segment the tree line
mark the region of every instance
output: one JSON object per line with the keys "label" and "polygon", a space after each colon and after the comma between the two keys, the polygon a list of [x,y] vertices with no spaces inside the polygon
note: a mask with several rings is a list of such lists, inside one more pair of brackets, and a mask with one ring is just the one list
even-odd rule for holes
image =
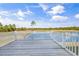
{"label": "tree line", "polygon": [[79,27],[73,27],[75,26],[71,27],[65,27],[53,28],[28,28],[25,30],[79,30]]}
{"label": "tree line", "polygon": [[[0,32],[8,32],[15,31],[19,31],[28,30],[28,28],[23,27],[19,28],[18,27],[17,29],[15,24],[3,25],[1,22],[0,24]],[[33,26],[37,23],[34,21],[33,21],[31,22],[31,26]]]}
{"label": "tree line", "polygon": [[16,28],[15,24],[3,25],[1,22],[0,25],[0,32],[6,32],[15,31],[16,29]]}
{"label": "tree line", "polygon": [[22,31],[27,29],[23,27],[19,28],[16,28],[16,25],[15,24],[3,25],[1,22],[0,24],[0,32],[5,32],[18,31]]}
{"label": "tree line", "polygon": [[[17,29],[15,24],[3,25],[1,22],[0,24],[0,32],[6,32],[17,31],[30,30],[79,30],[79,27],[74,26],[72,27],[65,27],[53,28],[26,28],[24,27],[18,28]],[[35,25],[35,22],[33,20],[31,23],[31,26]]]}

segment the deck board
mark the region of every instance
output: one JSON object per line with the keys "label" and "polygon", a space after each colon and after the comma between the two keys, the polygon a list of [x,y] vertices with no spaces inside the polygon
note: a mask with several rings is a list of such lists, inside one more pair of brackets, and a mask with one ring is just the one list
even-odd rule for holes
{"label": "deck board", "polygon": [[32,33],[27,39],[26,36],[24,40],[17,40],[9,44],[2,47],[0,47],[0,55],[3,56],[29,56],[27,55],[32,56],[68,56],[72,55],[65,50],[65,49],[60,46],[55,42],[54,43],[53,38],[52,40],[49,34],[51,33]]}

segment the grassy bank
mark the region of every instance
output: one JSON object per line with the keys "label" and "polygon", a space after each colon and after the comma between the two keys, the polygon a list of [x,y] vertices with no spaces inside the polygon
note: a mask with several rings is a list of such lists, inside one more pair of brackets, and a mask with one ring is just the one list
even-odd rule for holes
{"label": "grassy bank", "polygon": [[24,39],[25,36],[29,35],[30,31],[29,32],[27,31],[17,31],[16,36],[15,35],[13,32],[0,32],[0,47],[10,43],[11,42],[15,41],[16,40],[20,40]]}

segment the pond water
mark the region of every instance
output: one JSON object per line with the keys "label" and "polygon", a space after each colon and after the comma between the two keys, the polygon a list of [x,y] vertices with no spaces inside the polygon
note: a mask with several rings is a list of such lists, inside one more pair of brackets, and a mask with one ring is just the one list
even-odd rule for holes
{"label": "pond water", "polygon": [[53,32],[52,35],[54,39],[60,42],[62,41],[65,42],[79,42],[79,32]]}

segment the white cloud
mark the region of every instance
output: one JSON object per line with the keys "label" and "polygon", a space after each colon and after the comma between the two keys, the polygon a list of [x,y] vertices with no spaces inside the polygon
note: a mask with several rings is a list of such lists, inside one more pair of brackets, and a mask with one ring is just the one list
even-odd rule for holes
{"label": "white cloud", "polygon": [[17,26],[15,27],[30,27],[30,21],[20,21],[7,18],[3,19],[4,18],[0,18],[0,21],[3,25],[14,24]]}
{"label": "white cloud", "polygon": [[29,10],[28,9],[26,12],[23,13],[29,15],[33,14],[33,12]]}
{"label": "white cloud", "polygon": [[46,4],[41,3],[39,4],[41,8],[45,11],[49,8],[48,7]]}
{"label": "white cloud", "polygon": [[25,15],[24,16],[24,12],[21,11],[23,10],[18,10],[16,14],[16,15],[20,17],[24,17]]}
{"label": "white cloud", "polygon": [[2,10],[1,12],[0,10],[0,15],[8,16],[9,14],[9,12],[7,11]]}
{"label": "white cloud", "polygon": [[41,28],[47,28],[52,27],[52,23],[48,22],[40,21],[35,21],[36,23],[36,25],[32,27]]}
{"label": "white cloud", "polygon": [[2,17],[0,15],[0,22],[2,22]]}
{"label": "white cloud", "polygon": [[79,14],[76,14],[75,17],[77,19],[79,19]]}
{"label": "white cloud", "polygon": [[13,14],[16,15],[18,17],[25,17],[25,15],[32,15],[30,14],[34,13],[29,10],[24,11],[20,10],[19,10],[15,13]]}
{"label": "white cloud", "polygon": [[[3,25],[14,24],[16,25],[16,27],[27,27],[27,28],[31,28],[32,26],[30,25],[31,21],[18,21],[18,20],[12,20],[12,19],[8,19],[7,17],[6,19],[0,19],[0,21]],[[36,28],[52,27],[52,25],[49,22],[46,23],[41,21],[36,21],[36,25],[32,27],[36,27]],[[5,22],[6,21],[6,22]],[[49,24],[50,24],[50,25]],[[51,26],[50,26],[51,25]]]}
{"label": "white cloud", "polygon": [[18,20],[24,20],[24,17],[28,15],[32,15],[32,12],[29,10],[24,11],[20,10],[17,11],[17,12],[12,15],[15,15],[16,16]]}
{"label": "white cloud", "polygon": [[4,10],[0,10],[0,16],[4,16],[2,17],[6,16],[5,17],[16,15],[13,17],[17,17],[17,18],[21,17],[25,17],[27,15],[32,15],[34,13],[28,9],[26,11],[22,11],[20,8],[18,11],[17,9],[17,12],[8,11]]}
{"label": "white cloud", "polygon": [[58,6],[55,6],[51,8],[52,10],[47,12],[47,13],[56,14],[60,14],[64,12],[66,11],[64,11],[65,7],[61,5],[56,5]]}
{"label": "white cloud", "polygon": [[18,17],[18,20],[24,20],[24,18],[22,17]]}
{"label": "white cloud", "polygon": [[52,16],[52,19],[58,21],[63,20],[61,21],[66,20],[69,18],[66,16],[54,15],[56,16]]}
{"label": "white cloud", "polygon": [[[33,26],[30,25],[31,21],[24,21],[26,20],[23,21],[15,20],[7,18],[3,19],[4,18],[0,18],[0,21],[3,25],[14,24],[17,26],[15,27],[25,27],[30,28]],[[36,21],[36,25],[34,26],[33,27],[39,28],[40,27],[41,28],[48,27],[52,27],[52,24],[48,22],[38,21]]]}
{"label": "white cloud", "polygon": [[0,20],[2,18],[0,15]]}

